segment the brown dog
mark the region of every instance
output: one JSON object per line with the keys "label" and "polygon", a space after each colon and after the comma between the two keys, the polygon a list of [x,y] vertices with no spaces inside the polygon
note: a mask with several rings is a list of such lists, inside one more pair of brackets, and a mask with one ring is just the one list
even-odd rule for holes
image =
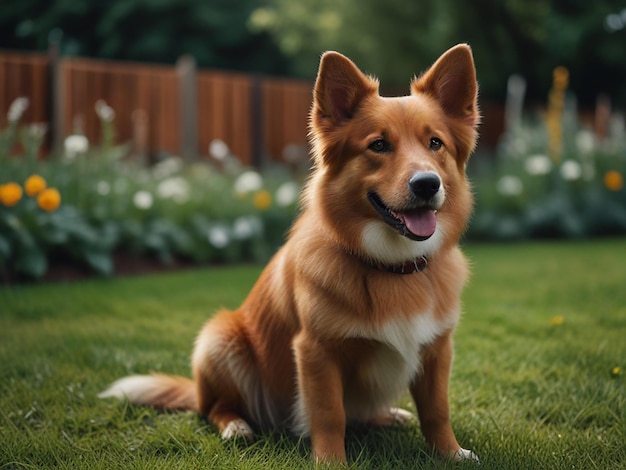
{"label": "brown dog", "polygon": [[315,461],[345,461],[344,434],[349,420],[384,425],[407,422],[411,414],[391,406],[405,390],[409,389],[417,407],[422,431],[429,445],[442,454],[457,459],[476,457],[459,446],[449,423],[448,382],[452,359],[452,334],[460,314],[460,295],[468,270],[457,243],[466,226],[473,202],[465,173],[465,164],[476,143],[478,118],[476,74],[469,46],[459,45],[444,53],[430,69],[411,82],[411,96],[392,98],[379,97],[377,80],[363,74],[349,59],[333,51],[323,54],[315,87],[309,128],[316,165],[302,197],[302,209],[285,245],[275,254],[239,310],[218,312],[204,327],[197,338],[192,360],[194,379],[161,375],[133,376],[121,379],[99,396],[125,398],[134,403],[197,411],[219,429],[224,437],[253,437],[252,428],[286,429],[311,438]]}

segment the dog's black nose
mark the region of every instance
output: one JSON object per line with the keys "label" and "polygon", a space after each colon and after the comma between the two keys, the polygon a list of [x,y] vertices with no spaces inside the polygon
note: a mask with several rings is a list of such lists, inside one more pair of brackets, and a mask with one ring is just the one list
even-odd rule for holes
{"label": "dog's black nose", "polygon": [[430,200],[439,190],[441,185],[441,181],[438,175],[432,172],[416,172],[410,179],[408,184],[414,195],[423,200]]}

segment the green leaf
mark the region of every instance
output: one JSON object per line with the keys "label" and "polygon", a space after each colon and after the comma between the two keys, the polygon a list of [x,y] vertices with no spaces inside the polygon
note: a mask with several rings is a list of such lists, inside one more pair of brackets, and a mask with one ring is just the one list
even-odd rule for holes
{"label": "green leaf", "polygon": [[10,242],[6,238],[1,235],[0,236],[0,262],[3,262],[9,259],[12,251]]}
{"label": "green leaf", "polygon": [[106,276],[111,276],[114,271],[114,267],[112,257],[109,253],[94,251],[85,251],[84,256],[85,260],[90,267],[99,274]]}
{"label": "green leaf", "polygon": [[43,220],[38,234],[41,241],[48,245],[62,245],[68,242],[69,237],[68,232],[66,226],[54,223],[51,219],[47,220]]}
{"label": "green leaf", "polygon": [[37,247],[33,247],[19,254],[16,260],[15,267],[17,271],[30,277],[37,279],[41,278],[47,270],[48,266],[48,262],[44,252]]}
{"label": "green leaf", "polygon": [[35,240],[31,233],[24,227],[20,225],[15,229],[16,241],[19,246],[20,246],[22,251],[27,252],[38,248]]}
{"label": "green leaf", "polygon": [[106,221],[95,229],[97,233],[98,237],[98,242],[95,246],[99,249],[103,250],[110,251],[114,248],[119,241],[121,232],[120,227],[118,223],[114,221]]}

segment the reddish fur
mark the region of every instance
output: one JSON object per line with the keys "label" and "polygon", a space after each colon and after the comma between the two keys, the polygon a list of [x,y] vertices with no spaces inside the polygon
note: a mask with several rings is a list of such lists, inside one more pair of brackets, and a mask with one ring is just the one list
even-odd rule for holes
{"label": "reddish fur", "polygon": [[[218,312],[204,327],[198,337],[192,363],[196,400],[189,400],[190,381],[161,381],[162,390],[151,404],[164,407],[183,407],[198,410],[223,432],[232,420],[243,419],[259,427],[291,427],[294,409],[299,407],[303,421],[296,424],[310,433],[314,455],[317,461],[345,460],[344,439],[346,423],[349,417],[390,424],[394,417],[382,408],[375,410],[378,390],[368,388],[381,370],[373,363],[397,352],[376,335],[387,330],[393,340],[419,351],[421,370],[412,371],[409,387],[417,407],[426,442],[445,455],[460,450],[450,425],[447,396],[448,380],[452,359],[452,333],[460,307],[459,296],[467,275],[466,262],[456,246],[471,212],[472,198],[463,168],[475,144],[478,119],[475,72],[469,47],[462,45],[449,50],[430,70],[412,82],[410,97],[383,98],[378,95],[378,82],[362,74],[350,60],[336,53],[324,54],[315,88],[310,128],[316,166],[303,196],[302,211],[285,244],[272,259],[239,310]],[[406,198],[408,178],[419,169],[439,173],[446,192],[446,200],[436,217],[443,230],[439,244],[428,253],[429,263],[425,272],[403,275],[378,271],[366,263],[377,258],[362,241],[363,230],[379,217],[365,197],[373,189],[390,205],[401,206]],[[402,336],[402,325],[411,325],[427,314],[426,327],[433,327],[436,337],[423,344]],[[376,136],[391,141],[394,150],[390,154],[374,155],[366,149]],[[427,148],[433,134],[441,138],[446,146],[435,154]]]}

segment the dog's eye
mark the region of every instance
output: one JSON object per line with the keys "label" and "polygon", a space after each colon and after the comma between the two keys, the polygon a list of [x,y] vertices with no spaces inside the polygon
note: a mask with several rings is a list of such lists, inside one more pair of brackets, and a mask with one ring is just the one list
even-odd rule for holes
{"label": "dog's eye", "polygon": [[429,145],[429,149],[435,151],[440,150],[443,145],[443,141],[436,137],[434,137],[430,139]]}
{"label": "dog's eye", "polygon": [[390,151],[391,147],[389,143],[383,139],[377,139],[368,146],[368,149],[376,153],[386,153]]}

